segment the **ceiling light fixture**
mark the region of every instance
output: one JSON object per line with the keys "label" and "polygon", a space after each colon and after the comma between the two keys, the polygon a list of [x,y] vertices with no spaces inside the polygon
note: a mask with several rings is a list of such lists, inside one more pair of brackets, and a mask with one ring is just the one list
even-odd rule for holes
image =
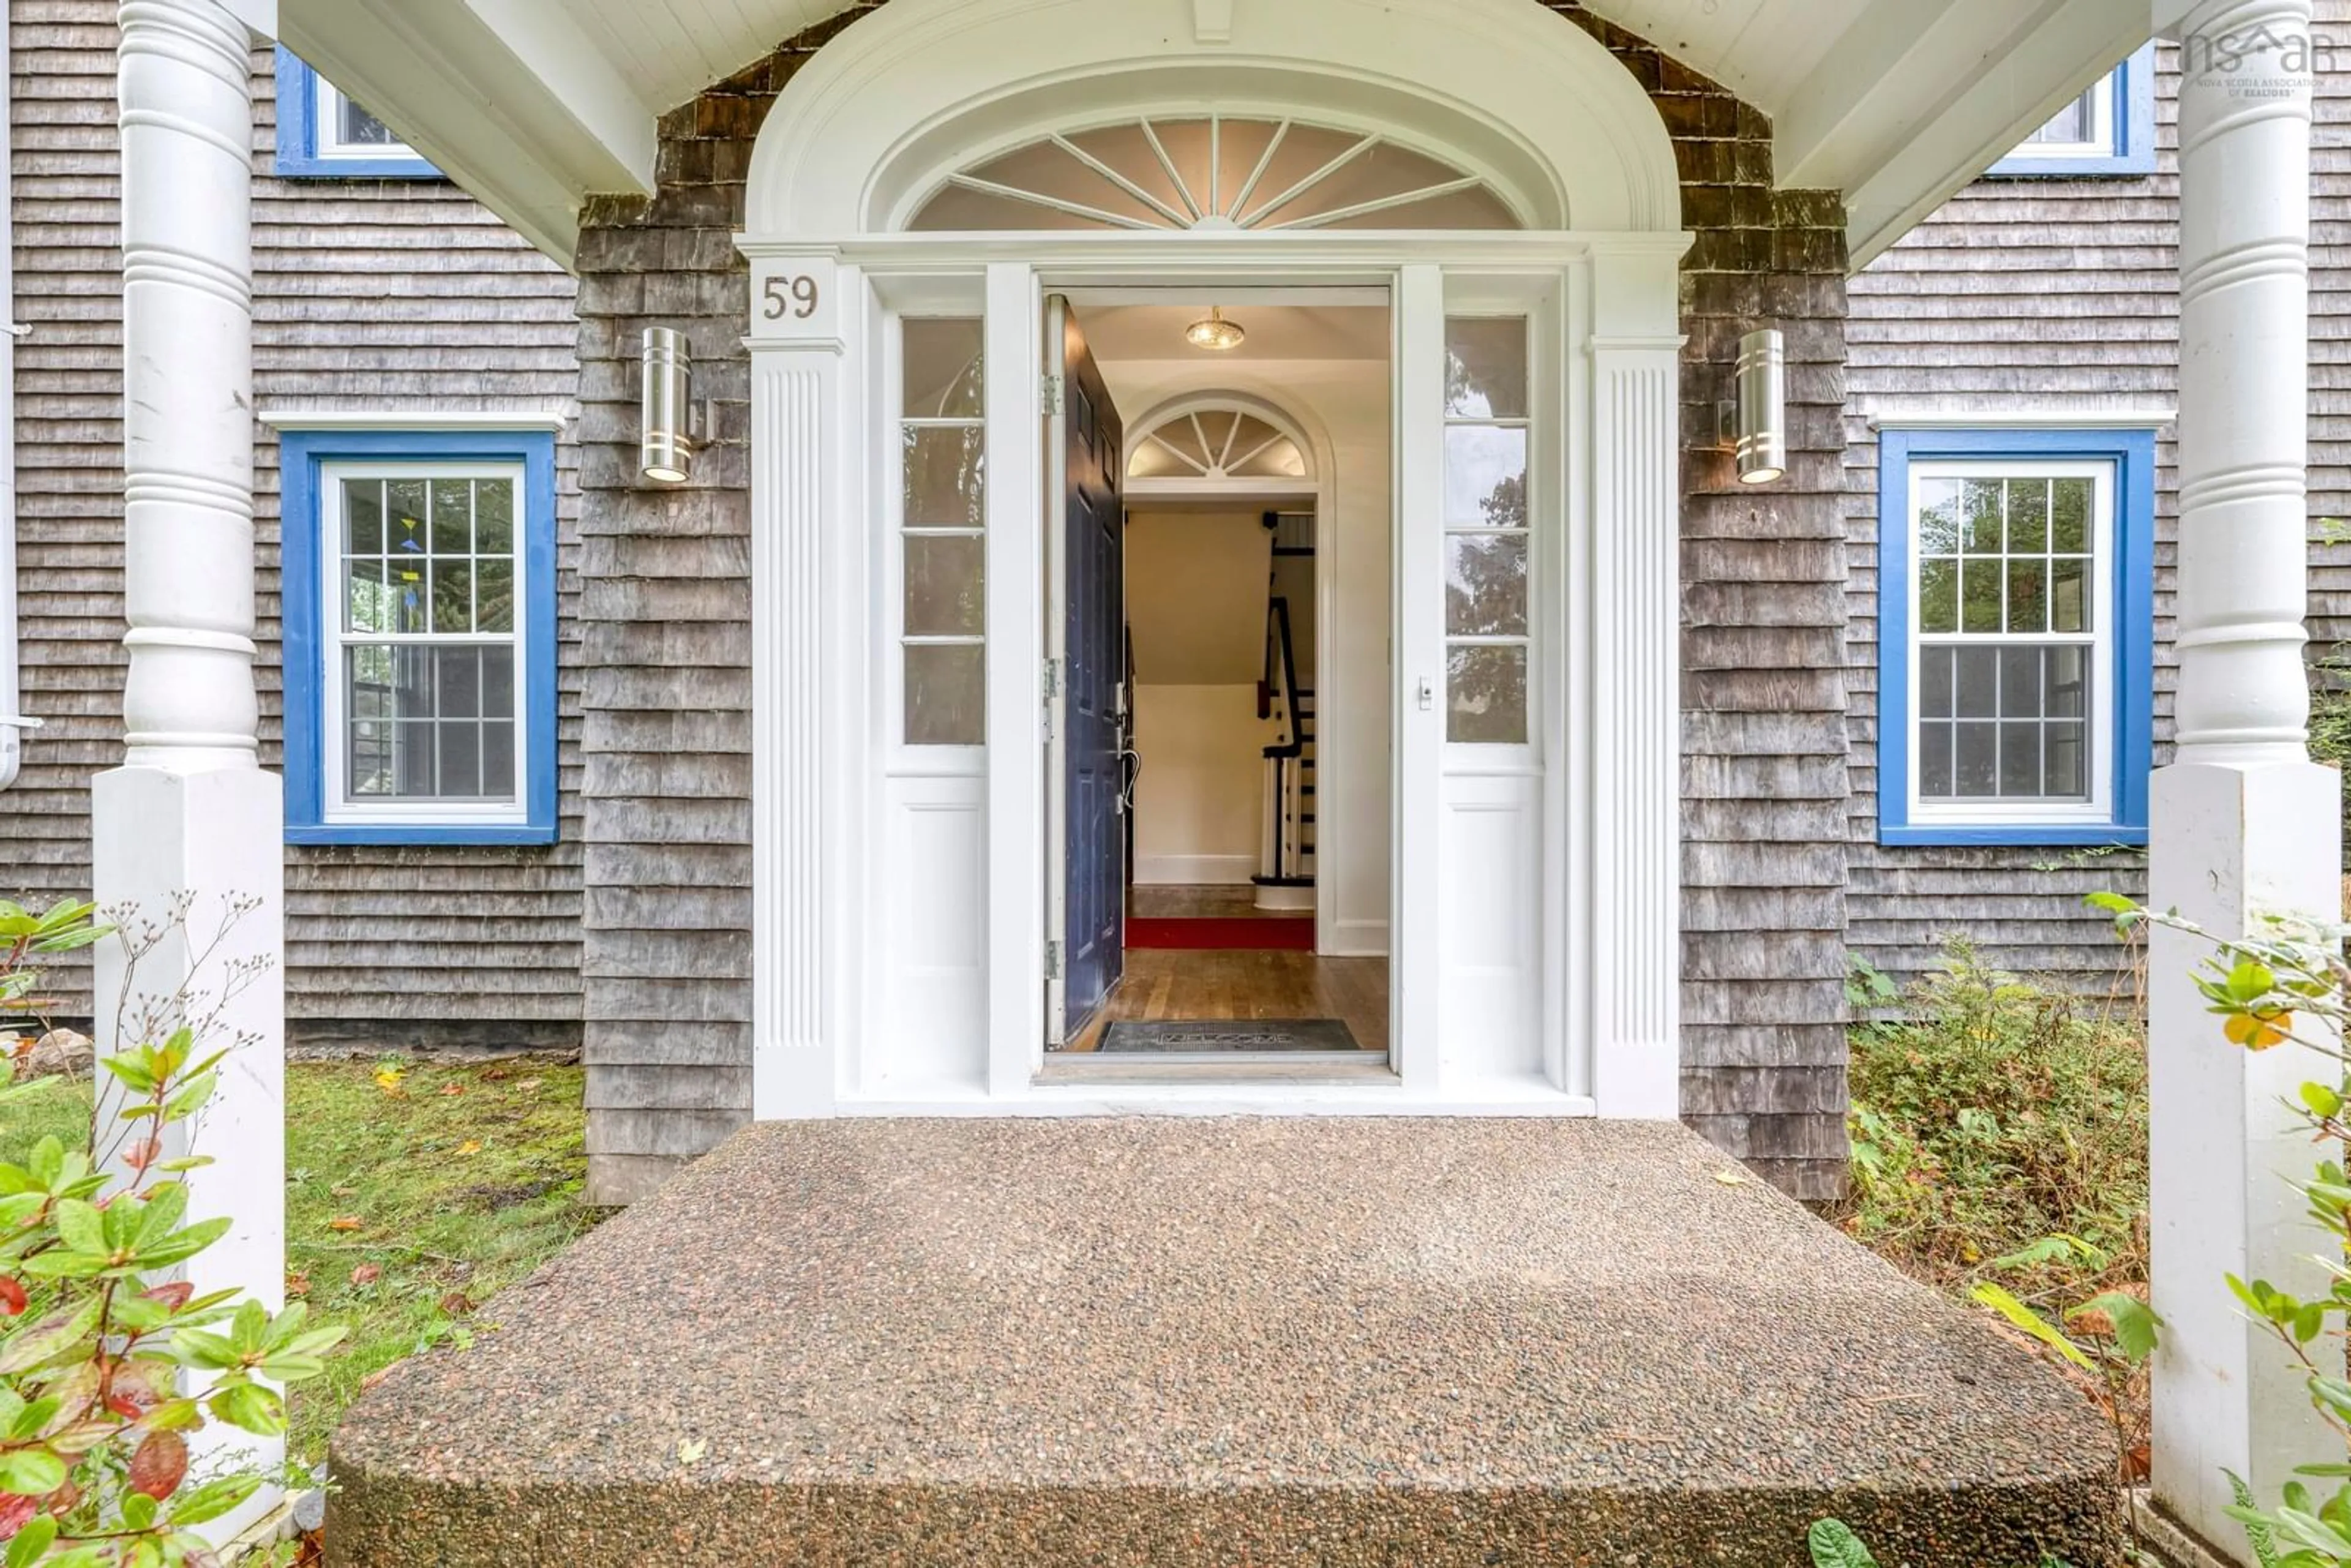
{"label": "ceiling light fixture", "polygon": [[1186,329],[1186,340],[1196,348],[1215,351],[1224,351],[1237,348],[1245,340],[1246,331],[1240,324],[1224,319],[1220,307],[1212,307],[1208,317],[1192,322]]}

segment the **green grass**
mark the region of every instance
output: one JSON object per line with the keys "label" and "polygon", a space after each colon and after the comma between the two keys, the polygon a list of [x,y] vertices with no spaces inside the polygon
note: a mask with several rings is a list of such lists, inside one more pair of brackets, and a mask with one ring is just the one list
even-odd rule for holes
{"label": "green grass", "polygon": [[[593,1226],[600,1213],[580,1204],[585,1163],[581,1069],[526,1061],[455,1065],[390,1061],[381,1063],[296,1063],[287,1070],[287,1286],[321,1321],[347,1325],[351,1333],[330,1356],[328,1375],[291,1390],[290,1452],[307,1461],[322,1457],[329,1432],[369,1375],[418,1349],[469,1336],[476,1309]],[[87,1135],[88,1084],[52,1079],[37,1092],[0,1108],[0,1159],[17,1161],[45,1134],[73,1143]]]}

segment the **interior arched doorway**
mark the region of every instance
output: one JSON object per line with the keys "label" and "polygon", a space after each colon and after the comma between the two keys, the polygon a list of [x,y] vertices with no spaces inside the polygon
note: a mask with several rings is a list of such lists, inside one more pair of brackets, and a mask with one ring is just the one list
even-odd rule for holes
{"label": "interior arched doorway", "polygon": [[[1677,262],[1685,246],[1672,147],[1646,94],[1602,47],[1531,0],[1298,0],[1224,6],[1161,0],[894,0],[831,41],[789,84],[758,138],[747,196],[754,421],[756,1112],[763,1117],[956,1108],[1026,1113],[1130,1108],[1674,1114],[1677,1105]],[[1050,758],[1082,720],[1061,613],[1070,445],[1094,439],[1092,383],[1051,379],[1047,315],[1097,300],[1258,299],[1270,310],[1310,298],[1383,311],[1387,598],[1373,713],[1386,722],[1391,858],[1381,936],[1392,966],[1393,1078],[1380,1083],[1154,1085],[1116,1093],[1039,1082],[1069,956],[1050,866],[1066,860],[1070,789]]]}

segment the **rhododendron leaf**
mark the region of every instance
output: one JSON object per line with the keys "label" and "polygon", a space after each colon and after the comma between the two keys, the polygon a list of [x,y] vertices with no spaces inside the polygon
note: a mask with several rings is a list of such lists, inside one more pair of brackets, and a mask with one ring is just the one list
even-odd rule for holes
{"label": "rhododendron leaf", "polygon": [[188,1443],[175,1430],[152,1431],[132,1454],[128,1471],[128,1483],[133,1491],[159,1502],[177,1490],[186,1476],[189,1460]]}
{"label": "rhododendron leaf", "polygon": [[268,1437],[281,1435],[287,1427],[282,1398],[274,1390],[251,1382],[230,1384],[215,1391],[205,1403],[213,1415],[230,1425],[255,1435]]}
{"label": "rhododendron leaf", "polygon": [[59,1525],[56,1518],[46,1515],[37,1515],[23,1522],[8,1538],[5,1568],[26,1568],[41,1562],[57,1536]]}
{"label": "rhododendron leaf", "polygon": [[170,1522],[176,1528],[185,1529],[209,1521],[233,1511],[260,1489],[261,1477],[227,1477],[193,1487],[178,1500],[170,1512]]}
{"label": "rhododendron leaf", "polygon": [[2256,1009],[2232,1013],[2224,1023],[2224,1034],[2231,1042],[2256,1051],[2268,1050],[2289,1040],[2294,1015],[2278,1009]]}
{"label": "rhododendron leaf", "polygon": [[0,1490],[30,1497],[43,1497],[56,1490],[67,1479],[68,1469],[63,1459],[46,1447],[0,1450]]}

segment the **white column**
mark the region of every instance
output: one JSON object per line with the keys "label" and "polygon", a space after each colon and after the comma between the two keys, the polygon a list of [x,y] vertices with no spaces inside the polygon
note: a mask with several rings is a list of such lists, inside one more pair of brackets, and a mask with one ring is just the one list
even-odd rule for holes
{"label": "white column", "polygon": [[[2340,915],[2339,776],[2308,761],[2304,649],[2306,577],[2307,251],[2312,89],[2305,61],[2284,54],[2310,38],[2310,0],[2206,0],[2168,11],[2185,47],[2179,121],[2182,214],[2177,760],[2154,777],[2150,899],[2225,936],[2247,935],[2265,914]],[[2228,1044],[2189,978],[2210,947],[2176,933],[2158,932],[2150,950],[2153,1304],[2168,1323],[2154,1371],[2153,1488],[2160,1503],[2209,1542],[2251,1563],[2242,1529],[2221,1513],[2230,1499],[2223,1469],[2243,1475],[2271,1504],[2295,1465],[2340,1457],[2340,1445],[2311,1411],[2284,1349],[2242,1317],[2222,1280],[2228,1272],[2323,1294],[2315,1245],[2288,1179],[2306,1176],[2315,1155],[2284,1103],[2304,1078],[2333,1079],[2326,1060],[2291,1047],[2254,1055]]]}
{"label": "white column", "polygon": [[1676,270],[1679,252],[1652,246],[1595,256],[1593,362],[1594,803],[1592,986],[1594,1091],[1602,1117],[1671,1120],[1679,1113],[1680,852],[1679,716],[1679,349]]}
{"label": "white column", "polygon": [[[214,1043],[235,1048],[193,1141],[215,1163],[188,1175],[191,1219],[229,1214],[235,1228],[188,1269],[199,1291],[236,1287],[276,1309],[282,1302],[284,1222],[282,791],[279,779],[257,765],[252,490],[249,34],[216,0],[122,0],[119,57],[124,267],[126,684],[127,759],[93,784],[94,891],[102,905],[143,922],[163,921],[176,898],[191,901],[186,931],[166,936],[128,977],[115,945],[97,948],[97,1007],[100,1051],[133,1046],[137,1020],[185,991],[190,1013],[217,1012]],[[215,1424],[204,1437],[274,1466],[283,1442],[256,1440]],[[250,904],[207,958],[204,950],[232,899]],[[260,966],[223,1005],[224,985],[239,966]]]}

